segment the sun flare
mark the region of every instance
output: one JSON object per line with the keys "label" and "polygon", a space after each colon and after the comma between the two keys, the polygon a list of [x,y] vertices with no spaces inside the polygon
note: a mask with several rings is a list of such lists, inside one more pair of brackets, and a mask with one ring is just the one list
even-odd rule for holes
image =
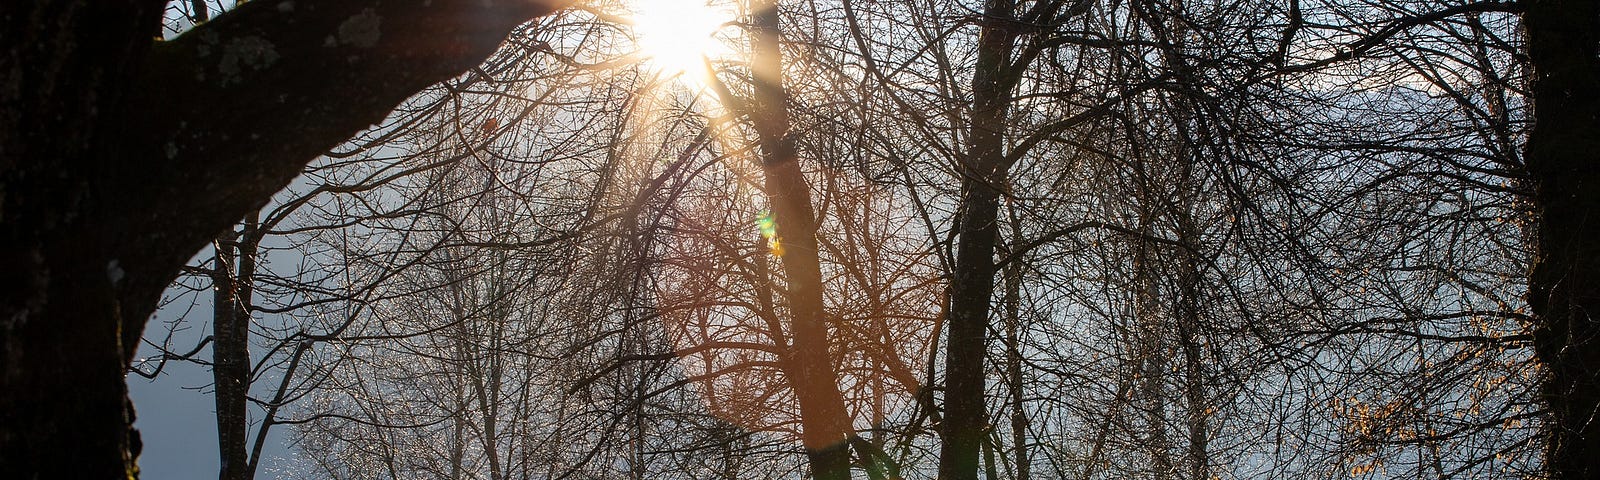
{"label": "sun flare", "polygon": [[651,65],[668,75],[687,74],[693,78],[703,71],[704,58],[714,59],[730,52],[728,46],[717,38],[718,31],[733,18],[731,12],[708,4],[706,0],[635,0],[632,19],[638,47]]}

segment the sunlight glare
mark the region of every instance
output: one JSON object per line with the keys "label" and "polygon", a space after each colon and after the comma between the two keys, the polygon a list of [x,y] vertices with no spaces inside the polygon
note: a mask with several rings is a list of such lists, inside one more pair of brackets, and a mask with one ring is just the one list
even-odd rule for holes
{"label": "sunlight glare", "polygon": [[654,67],[669,76],[686,73],[697,79],[704,70],[704,59],[725,56],[730,49],[714,35],[732,18],[731,12],[708,5],[707,0],[635,0],[633,23],[640,51]]}

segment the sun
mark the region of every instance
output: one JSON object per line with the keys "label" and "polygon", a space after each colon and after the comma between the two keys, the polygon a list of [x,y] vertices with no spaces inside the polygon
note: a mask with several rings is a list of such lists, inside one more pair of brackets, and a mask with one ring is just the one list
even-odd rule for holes
{"label": "sun", "polygon": [[669,76],[687,73],[693,78],[703,71],[705,58],[713,59],[730,54],[727,44],[717,38],[718,31],[732,19],[732,12],[711,5],[705,0],[634,0],[632,22],[638,48],[641,53],[652,66]]}

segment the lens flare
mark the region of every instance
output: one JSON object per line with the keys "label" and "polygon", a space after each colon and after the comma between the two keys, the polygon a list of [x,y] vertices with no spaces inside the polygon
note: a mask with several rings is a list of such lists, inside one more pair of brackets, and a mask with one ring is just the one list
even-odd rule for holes
{"label": "lens flare", "polygon": [[761,234],[769,243],[770,249],[775,256],[783,256],[783,247],[777,235],[775,219],[771,213],[763,210],[757,220],[757,225]]}

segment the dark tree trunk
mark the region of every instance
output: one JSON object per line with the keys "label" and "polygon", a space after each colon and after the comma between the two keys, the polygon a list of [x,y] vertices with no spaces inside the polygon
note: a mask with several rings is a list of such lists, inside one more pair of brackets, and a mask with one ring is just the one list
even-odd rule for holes
{"label": "dark tree trunk", "polygon": [[83,0],[74,2],[4,2],[0,12],[0,122],[0,478],[123,478],[136,475],[137,435],[131,429],[133,414],[123,380],[127,356],[135,349],[122,332],[140,330],[144,319],[119,308],[115,291],[128,283],[124,264],[114,262],[115,235],[94,228],[98,210],[114,200],[101,197],[93,174],[118,162],[120,151],[102,146],[118,129],[103,109],[123,100],[125,84],[148,48],[148,39],[157,32],[161,2]]}
{"label": "dark tree trunk", "polygon": [[0,156],[0,284],[0,476],[8,478],[127,478],[136,476],[139,445],[124,381],[127,366],[160,294],[188,258],[236,220],[264,204],[314,157],[382,118],[404,98],[479,63],[520,23],[553,10],[556,2],[457,0],[247,2],[171,42],[154,43],[165,2],[153,0],[57,0],[5,2],[0,8]]}
{"label": "dark tree trunk", "polygon": [[1017,37],[1013,19],[1015,7],[1013,0],[988,0],[985,4],[985,17],[980,35],[972,90],[974,99],[967,150],[959,170],[963,176],[957,252],[946,335],[945,421],[942,430],[939,477],[946,480],[975,480],[978,475],[980,449],[987,423],[984,362],[987,349],[987,330],[997,268],[994,257],[998,233],[998,210],[1001,187],[1006,182],[1005,131],[1013,84],[1011,60]]}
{"label": "dark tree trunk", "polygon": [[[248,370],[247,349],[247,329],[241,329],[239,323],[237,291],[234,268],[236,259],[230,235],[225,235],[214,243],[215,254],[212,274],[213,284],[213,379],[219,454],[219,480],[242,480],[248,464],[246,457],[246,407],[244,394],[248,388]],[[245,362],[238,361],[241,353],[246,357]]]}
{"label": "dark tree trunk", "polygon": [[[1179,259],[1177,278],[1176,327],[1177,343],[1183,354],[1183,376],[1188,444],[1185,455],[1188,466],[1188,478],[1192,480],[1207,480],[1211,479],[1210,438],[1210,418],[1215,410],[1207,391],[1207,374],[1203,349],[1204,348],[1201,288],[1202,274],[1200,253],[1178,248],[1175,252]],[[1198,230],[1193,217],[1192,201],[1186,201],[1174,208],[1179,242],[1185,245],[1199,245]],[[1189,186],[1192,181],[1191,163],[1180,164],[1179,186]],[[1191,162],[1190,155],[1180,155],[1182,161]]]}
{"label": "dark tree trunk", "polygon": [[973,480],[977,478],[979,451],[987,419],[984,396],[985,378],[986,333],[996,270],[993,255],[998,231],[996,219],[999,192],[986,180],[966,181],[960,220],[959,248],[956,261],[947,332],[946,375],[943,438],[940,460],[940,479]]}
{"label": "dark tree trunk", "polygon": [[213,343],[213,370],[218,436],[220,480],[246,480],[253,477],[248,447],[249,425],[247,412],[248,396],[251,385],[249,343],[257,235],[254,218],[244,223],[244,230],[236,235],[231,231],[214,242],[215,260],[212,273],[214,294]]}
{"label": "dark tree trunk", "polygon": [[1593,317],[1600,311],[1600,3],[1592,0],[1535,0],[1527,2],[1524,19],[1533,71],[1534,125],[1528,141],[1526,160],[1534,185],[1534,206],[1538,215],[1535,245],[1537,256],[1529,278],[1528,304],[1538,319],[1534,350],[1547,371],[1542,395],[1550,414],[1545,463],[1551,479],[1575,479],[1600,477],[1600,425],[1595,414],[1600,405],[1600,318]]}

